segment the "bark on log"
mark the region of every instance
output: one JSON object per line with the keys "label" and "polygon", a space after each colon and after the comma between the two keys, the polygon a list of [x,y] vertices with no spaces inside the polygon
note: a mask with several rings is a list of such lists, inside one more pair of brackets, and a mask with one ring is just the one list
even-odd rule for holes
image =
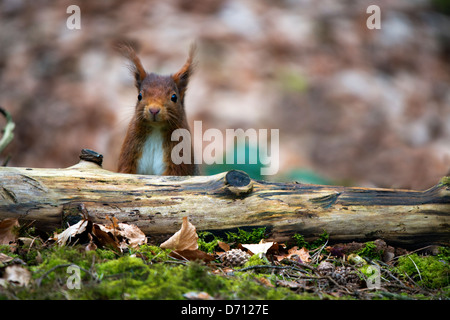
{"label": "bark on log", "polygon": [[23,221],[34,221],[38,229],[48,231],[59,228],[69,220],[81,216],[80,203],[84,204],[92,221],[105,223],[106,216],[114,216],[121,222],[135,224],[146,234],[161,240],[171,235],[179,229],[183,217],[187,215],[198,230],[223,231],[239,228],[266,226],[275,241],[285,241],[296,233],[304,235],[307,240],[313,239],[326,230],[332,241],[365,241],[381,238],[393,244],[413,245],[437,244],[450,245],[450,177],[444,177],[436,186],[424,191],[345,187],[259,181],[252,180],[246,173],[234,170],[211,176],[180,177],[166,176],[146,176],[114,173],[101,168],[101,161],[94,153],[90,159],[85,155],[78,165],[65,169],[0,168],[0,219],[13,217]]}

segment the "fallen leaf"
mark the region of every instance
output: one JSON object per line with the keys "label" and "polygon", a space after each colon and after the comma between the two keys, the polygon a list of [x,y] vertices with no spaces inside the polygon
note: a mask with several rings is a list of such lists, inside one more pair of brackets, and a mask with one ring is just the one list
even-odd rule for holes
{"label": "fallen leaf", "polygon": [[98,224],[94,224],[92,229],[92,233],[94,237],[94,238],[100,246],[101,247],[108,247],[118,252],[121,252],[121,249],[119,248],[119,244],[116,237],[105,227],[102,225]]}
{"label": "fallen leaf", "polygon": [[6,282],[16,285],[21,286],[27,286],[31,279],[31,272],[28,270],[18,265],[11,265],[6,268],[4,272],[3,278],[4,278]]}
{"label": "fallen leaf", "polygon": [[266,254],[269,249],[276,243],[272,242],[263,242],[263,240],[261,240],[259,244],[242,244],[241,246],[248,250],[253,254],[251,255],[259,255],[260,257],[264,254]]}
{"label": "fallen leaf", "polygon": [[287,260],[288,259],[294,260],[293,259],[299,257],[297,258],[301,260],[299,262],[305,263],[310,262],[310,258],[309,251],[304,247],[303,247],[300,249],[299,250],[297,246],[294,247],[288,250]]}
{"label": "fallen leaf", "polygon": [[173,257],[173,258],[192,261],[199,260],[201,260],[205,262],[210,262],[214,260],[215,258],[213,255],[209,254],[197,249],[193,250],[175,250],[169,253],[169,255]]}
{"label": "fallen leaf", "polygon": [[300,249],[296,246],[290,249],[289,249],[287,254],[280,255],[276,255],[277,261],[280,261],[284,259],[296,260],[298,262],[303,262],[301,263],[310,262],[310,256],[308,250],[304,247]]}
{"label": "fallen leaf", "polygon": [[146,235],[135,225],[133,225],[122,223],[118,223],[119,234],[121,238],[122,236],[124,244],[128,245],[133,248],[139,247],[138,246],[146,243],[147,241]]}
{"label": "fallen leaf", "polygon": [[186,250],[194,250],[198,249],[198,237],[195,226],[189,222],[187,217],[184,217],[182,225],[180,230],[173,235],[166,241],[159,246],[164,249],[169,249],[181,251]]}
{"label": "fallen leaf", "polygon": [[289,280],[277,280],[276,283],[277,286],[284,287],[292,289],[296,289],[303,288],[304,286],[304,285],[296,281]]}
{"label": "fallen leaf", "polygon": [[66,244],[71,242],[72,238],[73,238],[85,232],[89,222],[88,220],[82,219],[84,220],[80,220],[77,224],[72,225],[59,234],[55,234],[54,238],[60,246],[66,245]]}
{"label": "fallen leaf", "polygon": [[235,270],[233,268],[227,267],[222,267],[220,268],[211,270],[211,272],[212,274],[221,275],[233,273]]}
{"label": "fallen leaf", "polygon": [[261,278],[257,279],[259,282],[268,287],[275,287],[270,281],[269,279],[263,277],[259,277]]}
{"label": "fallen leaf", "polygon": [[95,248],[95,246],[111,248],[116,251],[121,252],[129,246],[134,248],[138,246],[146,243],[147,239],[145,235],[137,226],[124,223],[118,223],[117,219],[114,217],[108,219],[112,222],[106,226],[98,223],[93,223],[89,220],[84,219],[69,227],[61,233],[54,235],[53,240],[56,240],[59,245],[66,245],[74,242],[74,240],[82,240],[81,244],[88,244],[87,250],[91,250]]}
{"label": "fallen leaf", "polygon": [[116,242],[117,246],[123,250],[124,249],[129,246],[135,248],[147,242],[147,239],[145,235],[137,226],[124,223],[119,223],[118,224],[116,220],[114,223],[106,226],[98,224],[98,227],[103,231],[109,234],[111,239]]}
{"label": "fallen leaf", "polygon": [[19,225],[18,219],[12,218],[7,218],[0,221],[0,245],[8,245],[12,242],[14,242],[16,237],[14,233],[14,227],[18,227]]}
{"label": "fallen leaf", "polygon": [[217,243],[220,248],[225,251],[229,251],[230,249],[230,245],[229,245],[226,243],[221,241],[217,241],[219,242]]}
{"label": "fallen leaf", "polygon": [[7,263],[8,262],[14,259],[14,258],[7,255],[3,253],[0,253],[0,266],[1,268],[1,264]]}

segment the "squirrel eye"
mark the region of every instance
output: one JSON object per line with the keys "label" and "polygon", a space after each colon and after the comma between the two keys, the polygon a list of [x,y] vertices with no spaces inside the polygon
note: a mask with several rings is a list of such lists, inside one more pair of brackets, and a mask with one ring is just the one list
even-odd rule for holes
{"label": "squirrel eye", "polygon": [[171,101],[173,102],[177,102],[177,95],[175,94],[174,93],[171,97]]}
{"label": "squirrel eye", "polygon": [[139,101],[143,100],[142,99],[142,93],[139,93],[138,98]]}

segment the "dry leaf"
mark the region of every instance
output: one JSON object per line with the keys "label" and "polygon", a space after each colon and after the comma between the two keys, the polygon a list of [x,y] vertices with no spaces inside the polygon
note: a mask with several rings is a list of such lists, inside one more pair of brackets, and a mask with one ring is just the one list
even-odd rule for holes
{"label": "dry leaf", "polygon": [[280,261],[284,259],[289,259],[304,263],[310,262],[310,256],[308,250],[304,247],[300,249],[296,246],[289,249],[287,254],[280,255],[276,255],[277,261]]}
{"label": "dry leaf", "polygon": [[77,224],[72,225],[65,230],[59,234],[55,234],[54,238],[60,246],[65,245],[70,242],[72,238],[85,232],[89,222],[88,220],[82,219],[84,220],[80,220]]}
{"label": "dry leaf", "polygon": [[309,251],[304,247],[303,247],[300,249],[299,250],[297,246],[294,247],[288,250],[288,254],[287,258],[292,260],[293,259],[297,257],[301,260],[301,261],[298,262],[302,262],[305,263],[310,262],[310,258]]}
{"label": "dry leaf", "polygon": [[92,229],[92,233],[96,240],[98,244],[102,247],[108,247],[116,251],[121,252],[118,242],[116,238],[111,232],[109,232],[107,228],[106,228],[102,225],[98,224],[94,224]]}
{"label": "dry leaf", "polygon": [[56,240],[59,245],[66,245],[72,242],[74,238],[79,239],[89,240],[87,250],[93,250],[96,246],[103,247],[109,247],[119,252],[128,247],[128,246],[135,247],[146,243],[147,239],[145,235],[137,226],[124,223],[118,223],[118,220],[114,217],[108,219],[112,222],[106,226],[83,219],[77,223],[71,226],[59,234],[55,234],[52,240]]}
{"label": "dry leaf", "polygon": [[118,225],[119,231],[119,235],[123,238],[125,243],[131,247],[134,248],[138,247],[138,246],[146,243],[147,239],[145,235],[136,225],[132,225],[123,223],[119,223]]}
{"label": "dry leaf", "polygon": [[268,287],[275,287],[270,281],[269,279],[263,277],[259,277],[261,278],[257,279],[259,282]]}
{"label": "dry leaf", "polygon": [[296,281],[288,280],[277,280],[276,283],[277,286],[290,288],[291,289],[295,289],[304,288],[304,285]]}
{"label": "dry leaf", "polygon": [[18,227],[19,225],[18,219],[12,218],[7,218],[0,221],[0,245],[9,245],[10,243],[15,241],[15,235],[13,231],[14,227]]}
{"label": "dry leaf", "polygon": [[159,246],[164,249],[169,249],[181,251],[186,250],[198,250],[198,242],[197,244],[198,237],[195,226],[189,222],[187,217],[184,217],[182,225],[180,230],[173,235],[166,241]]}
{"label": "dry leaf", "polygon": [[161,248],[166,249],[170,249],[174,250],[168,255],[178,259],[183,259],[192,261],[197,260],[202,260],[206,262],[214,261],[214,256],[199,250],[198,249],[198,237],[195,226],[189,222],[187,217],[184,217],[182,225],[180,229],[166,241],[160,245]]}
{"label": "dry leaf", "polygon": [[225,251],[229,251],[230,249],[230,245],[229,245],[226,243],[221,241],[217,241],[219,242],[217,243],[219,247]]}
{"label": "dry leaf", "polygon": [[260,257],[264,254],[266,254],[269,249],[276,243],[272,242],[263,242],[263,240],[260,240],[262,241],[258,244],[242,244],[241,246],[248,250],[254,255],[258,254]]}
{"label": "dry leaf", "polygon": [[14,259],[14,258],[7,255],[3,253],[0,253],[0,265],[8,262]]}
{"label": "dry leaf", "polygon": [[24,286],[28,285],[28,284],[31,279],[31,275],[30,271],[18,265],[13,265],[7,267],[4,272],[3,278],[4,278],[6,282],[16,285],[20,286]]}
{"label": "dry leaf", "polygon": [[137,226],[124,223],[117,223],[117,219],[113,217],[113,223],[106,226],[98,224],[98,227],[103,231],[111,235],[113,239],[121,249],[123,249],[129,246],[135,248],[141,245],[146,243],[147,239],[145,235]]}
{"label": "dry leaf", "polygon": [[210,262],[214,260],[214,256],[197,249],[195,250],[175,250],[168,254],[174,258],[179,259],[193,261],[197,260],[201,260],[205,262]]}

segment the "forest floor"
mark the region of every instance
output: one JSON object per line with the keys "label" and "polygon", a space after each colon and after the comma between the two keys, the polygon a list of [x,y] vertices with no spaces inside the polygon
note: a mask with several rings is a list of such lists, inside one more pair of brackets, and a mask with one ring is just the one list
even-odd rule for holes
{"label": "forest floor", "polygon": [[[208,232],[192,233],[195,241],[194,248],[164,249],[158,244],[150,244],[146,237],[138,244],[136,235],[119,234],[124,225],[112,223],[113,231],[109,231],[101,226],[104,233],[99,232],[99,227],[86,220],[85,227],[63,231],[45,239],[31,226],[19,226],[16,221],[5,219],[0,224],[0,290],[0,300],[85,300],[111,299],[130,300],[142,299],[151,300],[286,300],[302,299],[313,300],[347,299],[354,300],[411,300],[446,300],[450,298],[449,273],[450,248],[446,247],[429,246],[412,251],[390,246],[380,239],[363,243],[331,244],[332,240],[326,232],[312,243],[306,242],[301,235],[295,235],[290,243],[281,244],[264,240],[267,236],[264,228],[226,233],[226,240]],[[181,230],[174,236],[178,244],[183,243],[187,230]],[[106,241],[108,235],[116,244]]]}

